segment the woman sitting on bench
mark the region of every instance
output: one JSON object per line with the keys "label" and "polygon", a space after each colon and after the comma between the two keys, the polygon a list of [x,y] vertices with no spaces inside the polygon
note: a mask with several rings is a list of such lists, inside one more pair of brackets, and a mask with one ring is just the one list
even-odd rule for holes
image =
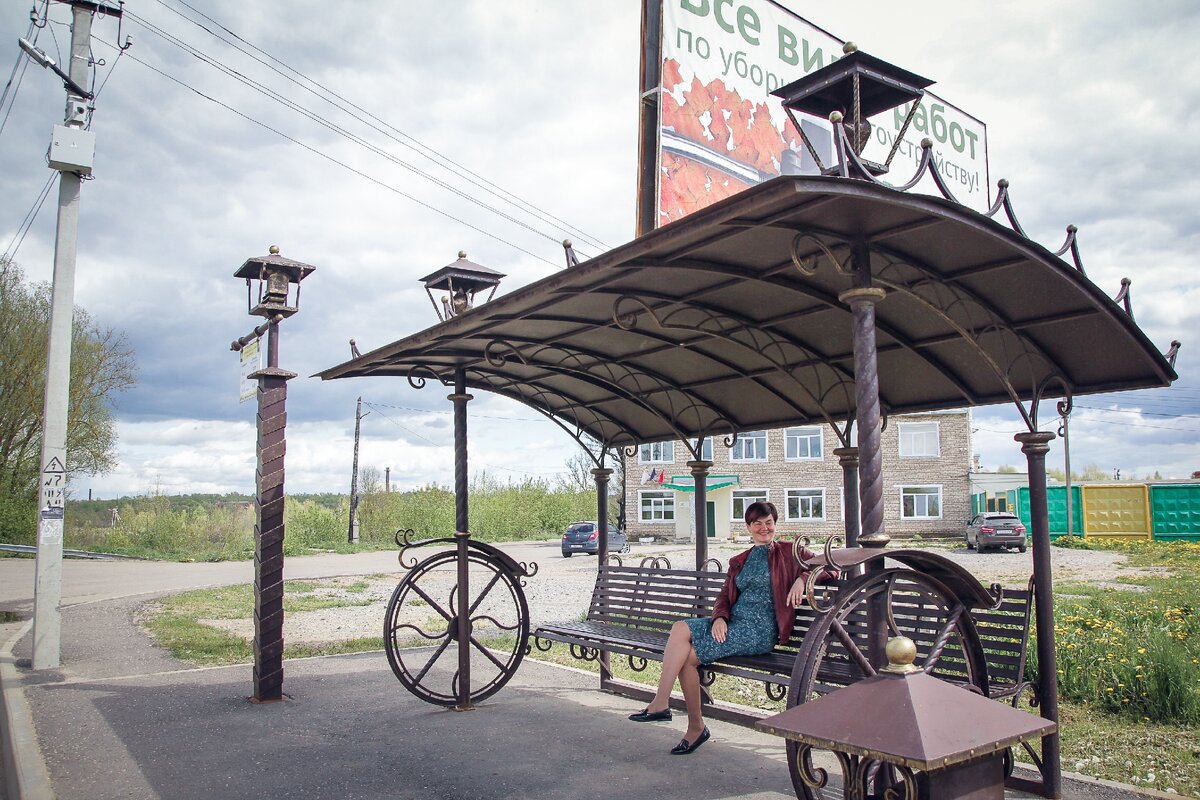
{"label": "woman sitting on bench", "polygon": [[[640,723],[671,720],[669,699],[677,677],[682,691],[688,714],[688,727],[684,737],[670,752],[679,755],[691,753],[709,739],[710,733],[702,718],[699,667],[724,657],[768,653],[778,644],[787,644],[793,626],[794,608],[804,601],[807,573],[793,555],[791,546],[775,543],[778,510],[771,502],[757,501],[747,508],[744,517],[753,545],[750,549],[731,558],[725,583],[715,602],[711,619],[679,620],[672,626],[662,661],[662,670],[656,693],[646,709],[629,717]],[[836,578],[836,572],[828,572],[819,579],[823,582]],[[800,551],[806,561],[815,555],[805,548]]]}

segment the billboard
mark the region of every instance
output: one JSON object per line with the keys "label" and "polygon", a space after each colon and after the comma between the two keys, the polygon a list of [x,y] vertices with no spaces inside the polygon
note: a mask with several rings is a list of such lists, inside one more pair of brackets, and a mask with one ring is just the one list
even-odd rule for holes
{"label": "billboard", "polygon": [[[660,226],[780,174],[815,174],[817,169],[778,99],[769,93],[840,58],[844,42],[770,0],[647,0],[646,15],[658,14],[658,42],[649,42],[643,70],[658,69],[658,143],[653,157],[643,148],[642,158],[655,157],[655,227]],[[921,158],[920,140],[932,138],[934,162],[958,201],[981,212],[991,205],[986,156],[986,129],[982,122],[927,91],[883,181],[908,182]],[[882,163],[887,159],[910,108],[906,105],[871,118],[872,135],[861,156]],[[802,123],[826,167],[833,161],[831,123],[813,118]],[[915,190],[936,192],[928,177]]]}

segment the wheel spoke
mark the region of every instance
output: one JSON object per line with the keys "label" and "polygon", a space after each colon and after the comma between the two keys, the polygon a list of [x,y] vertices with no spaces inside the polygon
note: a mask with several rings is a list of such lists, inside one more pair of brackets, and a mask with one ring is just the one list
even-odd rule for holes
{"label": "wheel spoke", "polygon": [[505,664],[500,661],[473,636],[469,636],[469,641],[485,656],[494,663],[503,674],[507,668]]}
{"label": "wheel spoke", "polygon": [[440,656],[448,647],[452,640],[449,636],[437,649],[432,655],[420,672],[413,680],[413,684],[419,684],[429,670]]}
{"label": "wheel spoke", "polygon": [[493,574],[492,579],[477,597],[468,610],[468,614],[472,614],[494,586],[502,577],[502,573],[498,571]]}
{"label": "wheel spoke", "polygon": [[923,670],[927,673],[932,673],[957,626],[959,619],[966,608],[959,602],[950,611],[947,620],[939,631],[932,648],[926,658]]}
{"label": "wheel spoke", "polygon": [[445,611],[441,605],[439,604],[414,581],[410,586],[414,592],[418,594],[424,601],[438,612],[448,622],[452,620],[453,615]]}
{"label": "wheel spoke", "polygon": [[866,657],[861,651],[857,644],[846,630],[839,620],[834,619],[832,623],[832,630],[839,641],[844,646],[851,658],[863,671],[866,676],[872,676],[876,672]]}

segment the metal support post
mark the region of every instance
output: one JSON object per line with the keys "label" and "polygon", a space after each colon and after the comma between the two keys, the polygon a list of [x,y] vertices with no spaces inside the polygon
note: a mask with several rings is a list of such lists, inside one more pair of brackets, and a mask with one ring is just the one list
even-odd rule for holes
{"label": "metal support post", "polygon": [[[1052,432],[1035,431],[1015,435],[1014,439],[1021,444],[1027,459],[1030,496],[1030,522],[1032,532],[1036,637],[1039,709],[1042,717],[1057,722],[1059,717],[1054,613],[1045,463],[1050,441],[1056,437]],[[1049,798],[1061,798],[1060,745],[1058,730],[1042,739],[1042,793]]]}
{"label": "metal support post", "polygon": [[598,566],[605,563],[608,552],[608,486],[613,470],[608,468],[596,468],[591,470],[596,486],[597,502],[598,548]]}
{"label": "metal support post", "polygon": [[467,412],[467,402],[474,398],[466,392],[465,371],[460,367],[455,369],[455,392],[447,397],[453,402],[455,499],[456,517],[457,571],[457,606],[454,627],[454,637],[458,643],[457,711],[472,710],[470,675],[470,647],[471,625],[470,621],[468,540],[470,536],[468,512]]}
{"label": "metal support post", "polygon": [[[44,403],[35,574],[32,666],[36,670],[56,668],[61,664],[61,616],[62,566],[66,473],[68,458],[66,446],[71,364],[75,268],[81,177],[76,172],[61,171],[60,178]],[[73,10],[69,71],[70,80],[77,86],[86,84],[88,77],[92,12],[85,4],[75,4]],[[82,128],[84,98],[68,89],[66,125]]]}
{"label": "metal support post", "polygon": [[844,526],[846,547],[857,547],[860,530],[860,505],[858,491],[858,478],[859,460],[857,447],[836,448],[833,452],[838,458],[843,473]]}
{"label": "metal support post", "polygon": [[686,462],[695,481],[694,498],[694,517],[696,529],[695,555],[696,559],[696,571],[704,570],[704,565],[708,558],[707,553],[707,475],[714,462],[710,461],[699,460]]}
{"label": "metal support post", "polygon": [[862,287],[844,291],[838,298],[851,306],[854,321],[853,340],[855,368],[856,414],[858,425],[859,477],[859,490],[862,517],[859,544],[871,547],[884,547],[890,540],[884,529],[884,514],[881,439],[881,416],[879,399],[875,315],[875,304],[885,297],[884,290],[871,287]]}

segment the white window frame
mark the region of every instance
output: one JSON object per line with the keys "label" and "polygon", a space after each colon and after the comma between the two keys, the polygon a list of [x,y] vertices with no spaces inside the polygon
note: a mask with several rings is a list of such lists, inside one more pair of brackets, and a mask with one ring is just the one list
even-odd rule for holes
{"label": "white window frame", "polygon": [[[826,521],[826,490],[822,487],[800,487],[785,489],[784,506],[785,521],[803,523],[822,522]],[[790,502],[793,496],[810,498],[808,499],[819,498],[821,510],[820,516],[812,515],[792,515]],[[800,510],[803,510],[804,503],[800,503]]]}
{"label": "white window frame", "polygon": [[674,441],[642,444],[639,447],[638,456],[639,464],[674,464]]}
{"label": "white window frame", "polygon": [[[769,501],[769,489],[761,488],[739,489],[731,491],[730,522],[744,522],[745,508],[757,501]],[[741,513],[738,512],[738,504],[741,500]]]}
{"label": "white window frame", "polygon": [[[939,520],[943,518],[943,487],[939,484],[931,484],[927,485],[903,485],[899,487],[900,503],[900,519],[905,520]],[[905,499],[910,496],[915,498],[935,496],[937,504],[937,515],[928,515],[928,501],[925,502],[926,514],[917,514],[917,503],[914,498],[914,512],[911,516],[905,513]]]}
{"label": "white window frame", "polygon": [[710,462],[714,461],[713,437],[709,436],[705,438],[701,447],[701,460],[710,461]]}
{"label": "white window frame", "polygon": [[[823,429],[819,426],[802,426],[785,429],[785,461],[822,461],[824,451],[823,446]],[[810,455],[794,455],[792,445],[794,441],[798,443],[800,439],[808,440],[810,445]],[[811,455],[811,441],[815,436],[817,455]]]}
{"label": "white window frame", "polygon": [[[923,458],[940,458],[940,424],[936,421],[924,421],[922,422],[898,422],[898,441],[899,457],[904,459]],[[913,446],[919,439],[921,443],[921,448],[918,452]],[[932,433],[932,452],[928,450],[927,445],[931,443],[928,438]]]}
{"label": "white window frame", "polygon": [[[768,443],[768,437],[766,429],[765,430],[751,431],[740,434],[730,449],[730,461],[736,463],[763,463],[768,461],[767,447]],[[744,457],[746,444],[754,442],[755,455],[751,457]],[[761,455],[757,452],[761,445]]]}
{"label": "white window frame", "polygon": [[[644,490],[638,492],[638,507],[639,521],[648,524],[666,524],[675,525],[675,492],[671,490]],[[658,503],[651,502],[649,517],[647,515],[646,500],[659,501]],[[655,514],[656,508],[658,512],[657,518]]]}

